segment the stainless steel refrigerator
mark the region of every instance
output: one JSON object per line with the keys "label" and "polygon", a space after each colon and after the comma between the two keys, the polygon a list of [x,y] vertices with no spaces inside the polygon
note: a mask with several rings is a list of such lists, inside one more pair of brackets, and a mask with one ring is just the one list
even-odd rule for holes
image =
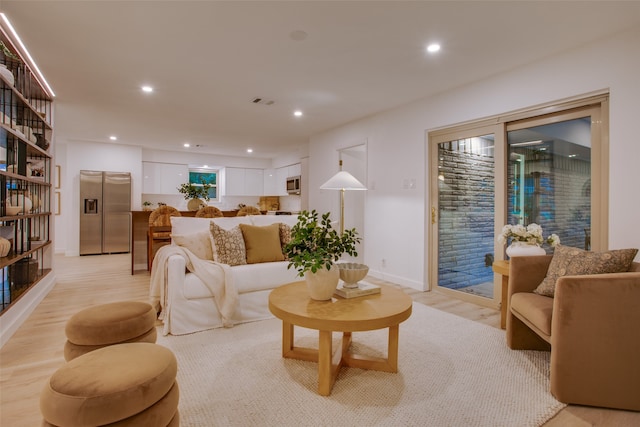
{"label": "stainless steel refrigerator", "polygon": [[79,251],[80,255],[119,253],[125,253],[130,251],[131,201],[131,175],[127,172],[110,172],[81,170],[80,175],[80,240]]}

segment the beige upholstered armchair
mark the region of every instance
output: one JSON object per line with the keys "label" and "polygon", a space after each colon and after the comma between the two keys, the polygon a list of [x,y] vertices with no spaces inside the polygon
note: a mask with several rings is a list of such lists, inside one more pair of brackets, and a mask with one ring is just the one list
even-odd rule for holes
{"label": "beige upholstered armchair", "polygon": [[514,349],[551,350],[550,372],[551,392],[560,402],[640,411],[640,263],[633,263],[629,272],[560,277],[556,283],[554,298],[539,295],[532,292],[545,277],[552,256],[516,257],[511,259],[508,291],[507,330],[507,345]]}

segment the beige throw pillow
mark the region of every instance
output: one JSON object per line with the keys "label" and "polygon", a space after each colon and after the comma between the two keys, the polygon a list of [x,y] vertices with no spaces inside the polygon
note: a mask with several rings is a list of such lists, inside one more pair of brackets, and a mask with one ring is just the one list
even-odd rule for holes
{"label": "beige throw pillow", "polygon": [[267,226],[256,226],[245,224],[240,224],[240,228],[243,236],[246,249],[246,259],[248,264],[267,262],[284,261],[284,256],[282,252],[279,230],[279,223],[275,223]]}
{"label": "beige throw pillow", "polygon": [[553,297],[557,279],[563,276],[612,273],[628,271],[639,249],[628,249],[614,250],[603,252],[592,252],[558,244],[555,248],[553,257],[548,269],[546,277],[533,292],[544,296]]}
{"label": "beige throw pillow", "polygon": [[172,235],[171,237],[176,244],[187,249],[199,258],[206,260],[213,260],[213,253],[211,245],[210,233],[205,230],[200,232],[186,235]]}
{"label": "beige throw pillow", "polygon": [[243,236],[239,226],[226,230],[212,221],[210,227],[211,235],[215,246],[214,261],[232,266],[246,264],[245,246]]}

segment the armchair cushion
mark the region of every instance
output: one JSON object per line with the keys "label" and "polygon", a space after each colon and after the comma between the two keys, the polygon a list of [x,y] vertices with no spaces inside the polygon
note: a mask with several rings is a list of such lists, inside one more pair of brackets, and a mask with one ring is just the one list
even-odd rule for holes
{"label": "armchair cushion", "polygon": [[511,312],[530,328],[546,341],[551,343],[551,325],[553,306],[553,299],[548,297],[530,293],[523,292],[512,295],[511,302]]}
{"label": "armchair cushion", "polygon": [[534,291],[537,294],[549,297],[554,297],[556,282],[560,277],[567,276],[611,273],[624,272],[628,271],[639,249],[628,249],[612,250],[604,252],[593,252],[567,246],[557,245],[555,249],[553,257],[545,278]]}

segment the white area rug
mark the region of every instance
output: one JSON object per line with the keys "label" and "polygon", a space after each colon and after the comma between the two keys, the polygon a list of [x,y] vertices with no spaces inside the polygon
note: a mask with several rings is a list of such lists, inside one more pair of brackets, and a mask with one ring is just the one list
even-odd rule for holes
{"label": "white area rug", "polygon": [[[281,358],[281,321],[274,319],[181,336],[159,336],[158,343],[172,349],[177,356],[179,372],[181,426],[488,426],[539,426],[565,406],[553,398],[549,391],[548,352],[512,351],[506,347],[504,331],[470,321],[414,302],[412,316],[400,326],[399,373],[395,374],[343,367],[330,396],[322,397],[317,394],[317,367],[315,363]],[[354,344],[359,352],[375,355],[386,355],[387,335],[385,331],[353,333]],[[296,327],[296,345],[317,348],[317,332]]]}

